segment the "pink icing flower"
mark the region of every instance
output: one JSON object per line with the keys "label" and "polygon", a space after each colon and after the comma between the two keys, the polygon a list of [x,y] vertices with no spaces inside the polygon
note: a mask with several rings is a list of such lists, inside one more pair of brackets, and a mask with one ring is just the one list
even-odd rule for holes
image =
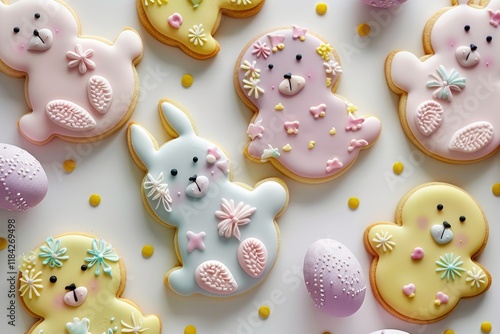
{"label": "pink icing flower", "polygon": [[75,52],[69,50],[66,54],[67,58],[71,60],[68,63],[68,67],[73,68],[78,67],[78,69],[81,74],[85,74],[89,68],[91,70],[95,69],[95,63],[90,59],[94,53],[93,49],[88,49],[83,52],[82,45],[77,44],[75,48]]}
{"label": "pink icing flower", "polygon": [[253,49],[252,54],[256,56],[258,59],[261,55],[265,60],[270,55],[271,51],[272,50],[268,47],[267,47],[265,41],[264,43],[259,40],[253,45],[254,51]]}
{"label": "pink icing flower", "polygon": [[217,218],[221,220],[217,227],[219,232],[219,235],[228,238],[232,236],[236,237],[239,240],[241,236],[239,226],[248,224],[251,221],[248,217],[252,215],[257,209],[241,202],[235,207],[233,199],[229,200],[229,201],[222,197],[222,204],[221,202],[222,211],[216,211],[215,214]]}
{"label": "pink icing flower", "polygon": [[496,28],[497,27],[500,25],[500,10],[492,11],[494,10],[488,9],[488,12],[490,16],[490,24]]}

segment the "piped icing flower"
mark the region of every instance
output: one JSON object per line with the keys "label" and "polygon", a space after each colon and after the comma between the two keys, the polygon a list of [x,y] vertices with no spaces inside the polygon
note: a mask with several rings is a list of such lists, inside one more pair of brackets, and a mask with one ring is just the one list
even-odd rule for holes
{"label": "piped icing flower", "polygon": [[203,46],[204,44],[207,40],[206,34],[204,31],[203,24],[198,24],[200,25],[195,25],[190,29],[188,34],[189,40],[192,43],[196,46]]}
{"label": "piped icing flower", "polygon": [[142,328],[143,326],[142,319],[141,317],[137,323],[135,317],[135,316],[133,312],[131,313],[132,323],[133,324],[129,324],[122,320],[121,319],[121,323],[123,327],[121,331],[123,333],[129,333],[138,334],[148,330],[150,328]]}
{"label": "piped icing flower", "polygon": [[118,255],[114,254],[111,244],[106,245],[106,242],[102,239],[99,240],[93,239],[92,244],[92,249],[86,250],[93,257],[86,257],[84,261],[89,262],[88,269],[96,265],[95,274],[96,276],[100,275],[101,270],[101,266],[102,266],[104,273],[112,277],[112,269],[106,261],[117,262],[119,259]]}
{"label": "piped icing flower", "polygon": [[231,0],[232,3],[236,3],[239,7],[241,5],[245,6],[252,3],[252,1],[250,0]]}
{"label": "piped icing flower", "polygon": [[251,64],[248,60],[244,60],[243,64],[239,65],[241,69],[246,71],[245,74],[246,77],[259,78],[260,76],[260,69],[256,68],[256,61],[253,61]]}
{"label": "piped icing flower", "polygon": [[67,58],[71,60],[67,63],[69,68],[74,68],[78,67],[80,74],[86,74],[87,70],[91,70],[95,69],[96,65],[90,58],[94,55],[94,49],[86,49],[84,52],[81,44],[77,44],[74,52],[69,50],[66,54]]}
{"label": "piped icing flower", "polygon": [[144,0],[144,4],[146,7],[150,5],[149,4],[153,5],[156,4],[159,6],[161,6],[168,3],[168,0]]}
{"label": "piped icing flower", "polygon": [[265,60],[271,53],[271,48],[267,46],[265,42],[261,42],[260,40],[257,40],[255,44],[253,46],[252,54],[256,56],[258,59],[261,55]]}
{"label": "piped icing flower", "polygon": [[384,252],[393,250],[393,248],[396,244],[395,242],[391,240],[393,236],[391,235],[386,231],[382,231],[379,233],[377,232],[372,240],[372,241],[376,243],[376,248],[381,248]]}
{"label": "piped icing flower", "polygon": [[41,246],[40,249],[39,257],[44,259],[42,263],[44,265],[48,264],[51,268],[56,267],[62,267],[62,263],[61,260],[66,260],[70,257],[66,255],[67,248],[61,248],[59,239],[54,241],[53,237],[48,237],[46,240],[46,245]]}
{"label": "piped icing flower", "polygon": [[485,273],[484,273],[482,269],[477,269],[476,271],[476,267],[472,267],[472,270],[468,270],[467,272],[467,276],[468,276],[465,281],[470,282],[470,286],[473,287],[475,286],[479,289],[482,284],[486,284],[486,280],[485,280],[487,277]]}
{"label": "piped icing flower", "polygon": [[239,226],[245,225],[251,222],[250,217],[257,209],[240,201],[236,207],[233,200],[228,200],[222,197],[221,207],[223,211],[216,211],[215,213],[216,217],[221,221],[217,226],[219,233],[219,235],[228,238],[232,236],[236,237],[239,240],[241,236]]}
{"label": "piped icing flower", "polygon": [[437,75],[433,74],[431,75],[435,80],[428,81],[425,85],[429,88],[436,88],[432,95],[435,98],[452,101],[453,97],[453,91],[459,92],[465,87],[466,83],[466,79],[460,76],[455,69],[452,69],[449,74],[444,67],[445,66],[440,65],[436,71]]}
{"label": "piped icing flower", "polygon": [[460,256],[454,257],[454,253],[446,253],[444,256],[440,256],[440,260],[436,261],[437,267],[436,272],[442,272],[441,279],[445,278],[448,282],[450,279],[455,280],[457,276],[461,277],[461,272],[465,272],[465,269],[461,267],[464,262],[462,261]]}
{"label": "piped icing flower", "polygon": [[38,271],[35,275],[35,268],[22,272],[22,276],[20,279],[21,284],[19,292],[21,292],[20,296],[23,297],[28,292],[28,298],[32,300],[33,294],[39,297],[40,293],[38,290],[43,288],[42,282],[42,278],[38,277],[42,274],[42,271]]}
{"label": "piped icing flower", "polygon": [[321,58],[328,62],[330,59],[330,55],[333,49],[331,45],[328,43],[323,43],[318,47],[317,46],[316,51],[321,57]]}
{"label": "piped icing flower", "polygon": [[149,173],[147,175],[147,181],[144,182],[144,189],[149,190],[149,191],[145,196],[149,198],[151,197],[153,201],[157,200],[158,202],[155,208],[156,211],[159,207],[161,203],[165,211],[170,212],[172,211],[171,207],[172,199],[169,192],[168,184],[163,182],[164,178],[163,172],[160,172],[159,177],[155,180],[153,176]]}
{"label": "piped icing flower", "polygon": [[259,79],[251,77],[248,79],[244,79],[242,80],[244,84],[243,88],[248,90],[247,96],[251,96],[253,94],[256,99],[258,99],[260,95],[258,94],[264,94],[265,90],[262,88],[258,86],[260,82],[260,79]]}

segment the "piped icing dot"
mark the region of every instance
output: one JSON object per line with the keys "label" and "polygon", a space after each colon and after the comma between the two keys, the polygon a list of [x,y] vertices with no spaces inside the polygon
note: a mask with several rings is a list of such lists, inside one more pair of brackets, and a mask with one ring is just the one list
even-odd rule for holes
{"label": "piped icing dot", "polygon": [[183,87],[187,88],[191,86],[193,84],[194,80],[193,76],[189,74],[184,74],[181,79],[181,83]]}
{"label": "piped icing dot", "polygon": [[495,183],[494,185],[493,183],[492,189],[492,193],[496,196],[500,196],[500,183]]}
{"label": "piped icing dot", "polygon": [[65,160],[63,164],[63,168],[65,172],[69,173],[73,172],[76,166],[76,164],[74,160],[68,159],[69,160]]}
{"label": "piped icing dot", "polygon": [[369,35],[371,31],[371,28],[369,24],[365,23],[361,23],[357,28],[357,32],[359,35],[364,37],[365,36]]}
{"label": "piped icing dot", "polygon": [[489,322],[483,322],[480,327],[482,332],[486,333],[490,333],[492,329],[492,324]]}
{"label": "piped icing dot", "polygon": [[270,315],[270,307],[266,305],[264,305],[260,307],[258,311],[259,317],[262,319],[267,319]]}
{"label": "piped icing dot", "polygon": [[360,204],[359,198],[355,197],[350,197],[348,201],[348,205],[350,209],[355,210],[359,207],[359,202]]}
{"label": "piped icing dot", "polygon": [[326,12],[328,7],[326,3],[321,2],[316,4],[316,11],[318,15],[324,15]]}
{"label": "piped icing dot", "polygon": [[154,252],[154,247],[151,245],[147,244],[142,247],[142,252],[141,250],[142,255],[144,258],[148,258],[152,256]]}
{"label": "piped icing dot", "polygon": [[184,330],[184,334],[196,334],[197,332],[197,330],[195,326],[193,325],[187,325]]}
{"label": "piped icing dot", "polygon": [[96,207],[100,205],[101,201],[101,197],[97,194],[92,194],[89,199],[89,202],[91,206]]}
{"label": "piped icing dot", "polygon": [[402,173],[404,169],[404,165],[403,163],[398,161],[393,164],[393,172],[397,175],[403,174]]}
{"label": "piped icing dot", "polygon": [[0,250],[4,250],[7,246],[7,241],[6,239],[2,237],[1,239],[0,237]]}
{"label": "piped icing dot", "polygon": [[277,111],[281,111],[285,109],[284,108],[283,104],[279,103],[275,106],[275,110]]}

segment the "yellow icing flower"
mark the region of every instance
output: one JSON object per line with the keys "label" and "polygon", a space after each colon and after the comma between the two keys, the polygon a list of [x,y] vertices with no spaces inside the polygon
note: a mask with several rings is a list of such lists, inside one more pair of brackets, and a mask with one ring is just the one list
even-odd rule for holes
{"label": "yellow icing flower", "polygon": [[321,57],[323,59],[326,61],[329,61],[330,59],[330,54],[333,49],[331,45],[328,42],[327,44],[323,43],[318,47],[317,46],[316,51]]}

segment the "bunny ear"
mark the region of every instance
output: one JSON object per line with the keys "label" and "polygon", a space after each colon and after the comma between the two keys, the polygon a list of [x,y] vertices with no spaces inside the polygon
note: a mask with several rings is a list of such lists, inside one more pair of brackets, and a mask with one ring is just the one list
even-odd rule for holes
{"label": "bunny ear", "polygon": [[136,124],[131,124],[128,129],[127,137],[128,136],[129,149],[135,161],[141,169],[149,170],[149,168],[154,162],[155,158],[157,154],[157,145],[154,139],[147,130],[140,126]]}
{"label": "bunny ear", "polygon": [[197,134],[192,123],[187,114],[175,105],[166,101],[162,101],[164,102],[160,102],[160,108],[162,120],[167,128],[167,132],[171,135],[182,136],[182,135]]}

